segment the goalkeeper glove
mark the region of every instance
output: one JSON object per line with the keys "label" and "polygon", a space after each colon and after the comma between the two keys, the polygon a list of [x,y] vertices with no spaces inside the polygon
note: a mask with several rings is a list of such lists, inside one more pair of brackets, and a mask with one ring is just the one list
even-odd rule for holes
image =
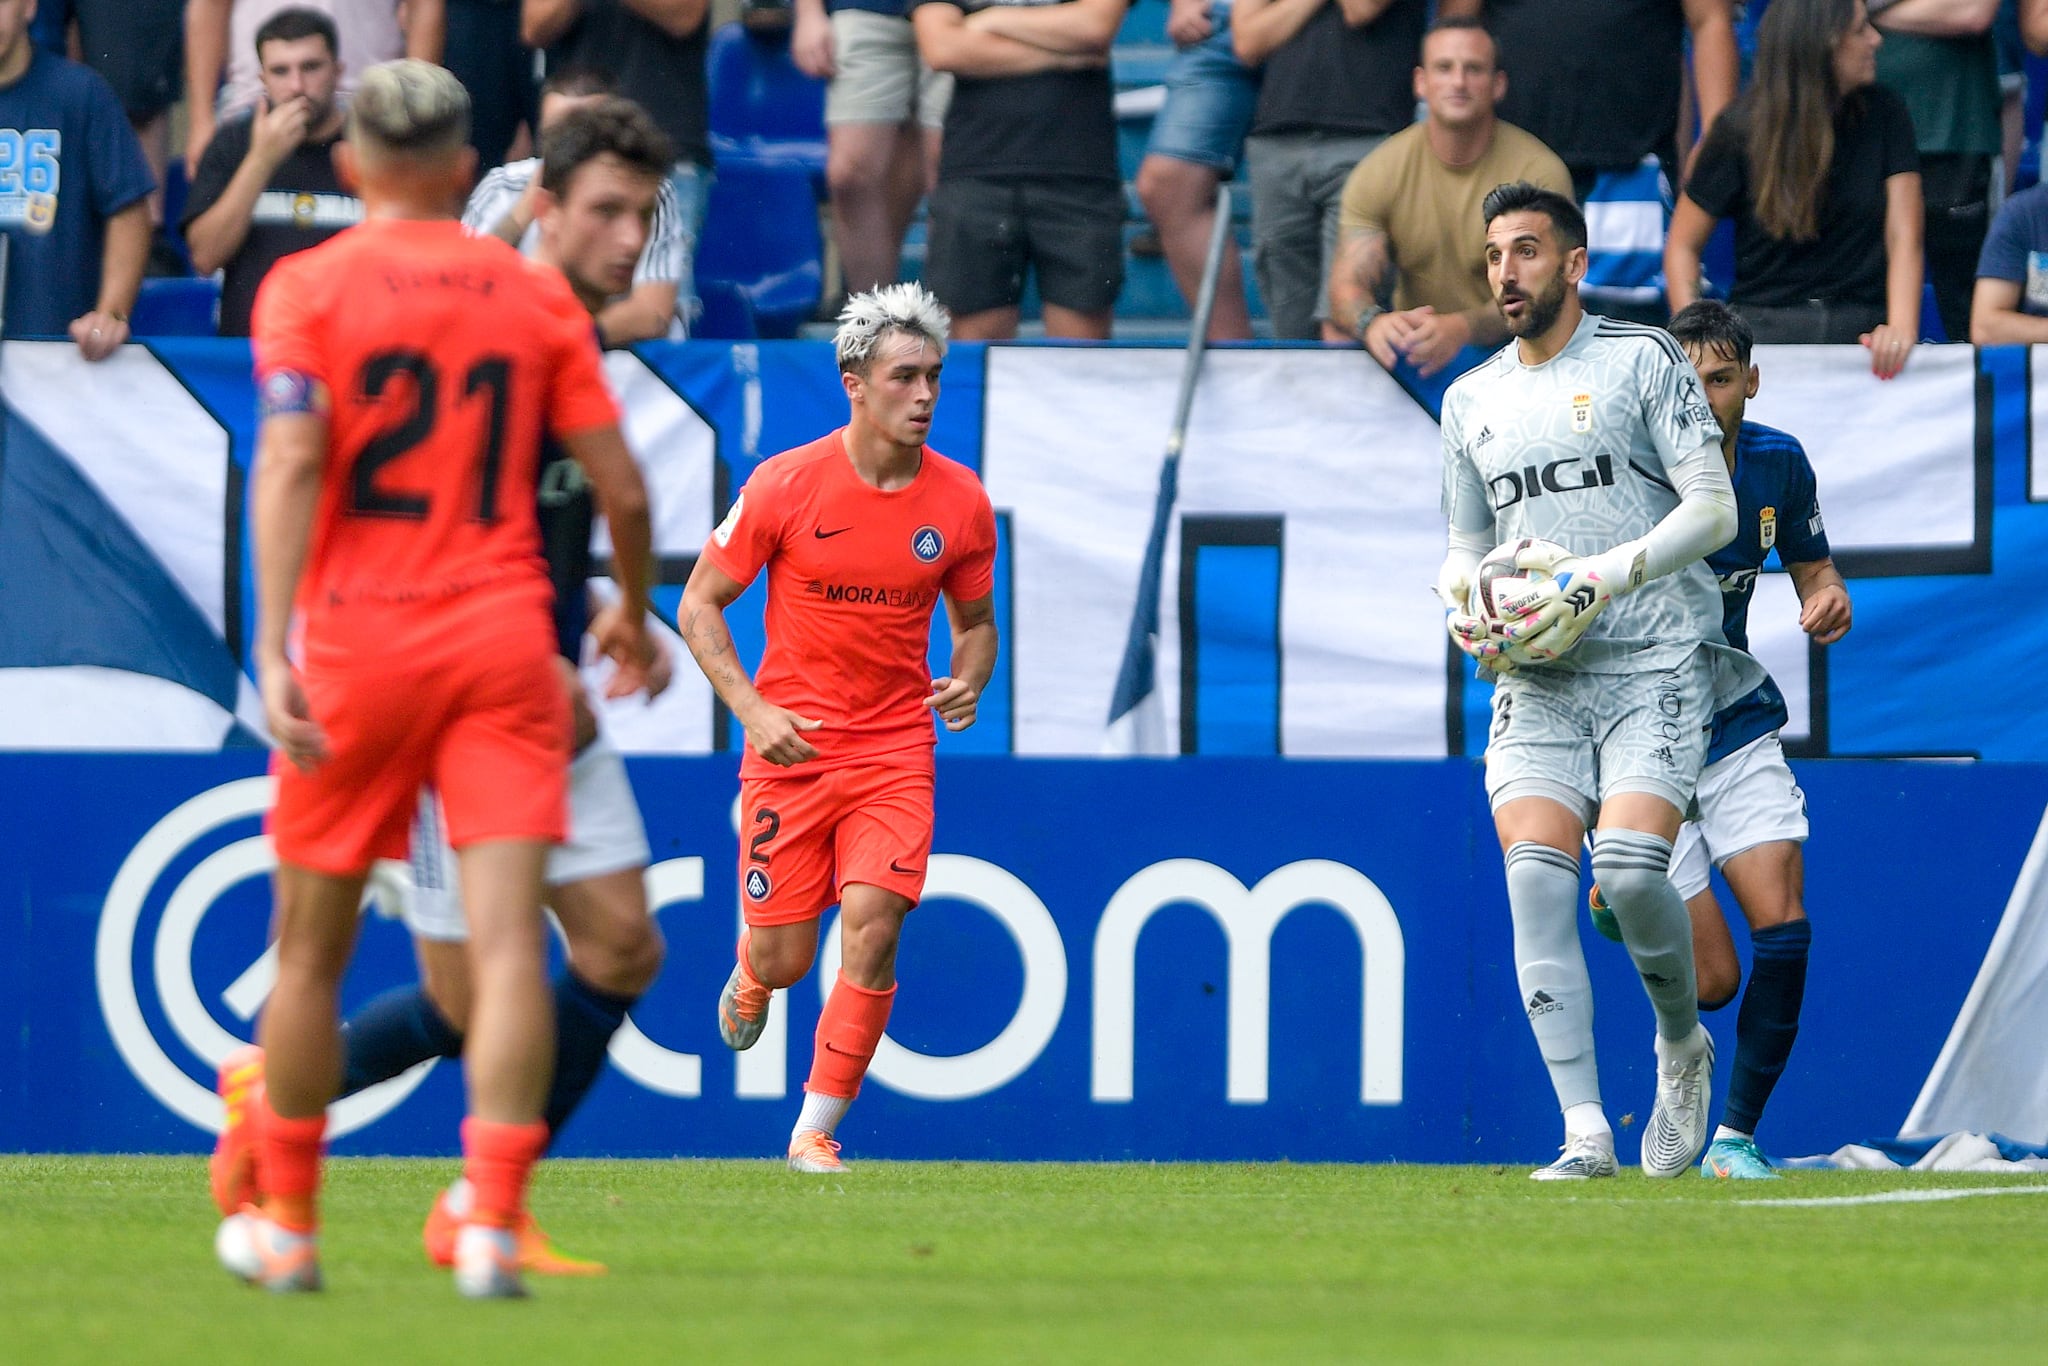
{"label": "goalkeeper glove", "polygon": [[1569,652],[1615,596],[1627,593],[1642,583],[1643,555],[1639,547],[1630,544],[1593,557],[1563,556],[1538,548],[1517,557],[1517,567],[1541,570],[1551,575],[1523,593],[1501,603],[1503,615],[1515,618],[1505,629],[1511,652],[1522,663],[1552,662]]}
{"label": "goalkeeper glove", "polygon": [[1463,572],[1449,572],[1445,575],[1434,588],[1446,611],[1446,627],[1458,648],[1479,663],[1500,672],[1507,672],[1513,667],[1503,656],[1503,643],[1492,637],[1485,622],[1469,610],[1470,580]]}

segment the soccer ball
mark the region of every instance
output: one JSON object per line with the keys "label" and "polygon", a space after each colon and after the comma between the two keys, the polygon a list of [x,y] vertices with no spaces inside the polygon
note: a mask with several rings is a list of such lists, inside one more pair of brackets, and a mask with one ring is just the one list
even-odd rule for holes
{"label": "soccer ball", "polygon": [[1473,578],[1467,607],[1470,614],[1484,623],[1489,639],[1500,644],[1508,658],[1517,663],[1529,662],[1508,638],[1504,629],[1514,620],[1503,615],[1500,604],[1518,597],[1534,585],[1553,576],[1545,569],[1518,565],[1517,560],[1524,557],[1537,564],[1558,562],[1572,553],[1561,545],[1537,538],[1524,538],[1499,544],[1483,558]]}

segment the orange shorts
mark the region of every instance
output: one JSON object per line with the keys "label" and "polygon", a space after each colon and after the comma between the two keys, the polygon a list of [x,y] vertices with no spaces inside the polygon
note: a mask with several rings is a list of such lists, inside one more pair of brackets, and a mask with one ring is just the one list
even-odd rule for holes
{"label": "orange shorts", "polygon": [[377,859],[404,859],[421,786],[430,783],[441,795],[450,845],[457,848],[491,839],[534,839],[560,843],[567,833],[567,783],[572,738],[568,697],[553,655],[552,639],[536,635],[533,640],[501,638],[405,665],[323,671],[302,675],[312,717],[326,731],[331,757],[308,774],[273,756],[278,793],[266,824],[280,861],[338,876],[363,872]]}
{"label": "orange shorts", "polygon": [[869,764],[830,769],[820,773],[744,780],[741,791],[743,823],[739,856],[739,879],[744,917],[749,925],[787,924],[813,919],[840,899],[841,889],[851,881],[874,885],[917,902],[922,895],[933,830],[933,777],[930,772]]}

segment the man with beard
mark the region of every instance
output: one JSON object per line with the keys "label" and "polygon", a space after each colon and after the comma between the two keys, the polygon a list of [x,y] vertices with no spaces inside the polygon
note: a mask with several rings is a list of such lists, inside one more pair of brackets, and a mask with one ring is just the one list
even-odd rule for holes
{"label": "man with beard", "polygon": [[338,181],[331,152],[343,133],[344,113],[336,97],[342,72],[335,21],[316,9],[295,7],[279,11],[259,29],[255,39],[264,96],[247,116],[224,125],[207,147],[193,181],[183,215],[183,229],[198,273],[223,272],[219,332],[225,336],[247,336],[258,285],[280,258],[323,242],[363,217],[362,203]]}
{"label": "man with beard", "polygon": [[[1592,863],[1656,1013],[1657,1094],[1640,1153],[1646,1176],[1671,1177],[1687,1169],[1705,1146],[1713,1046],[1698,1017],[1689,917],[1666,876],[1673,843],[1697,783],[1714,710],[1761,682],[1761,669],[1723,642],[1719,587],[1701,558],[1733,538],[1736,505],[1716,423],[1685,352],[1663,331],[1585,313],[1577,291],[1586,269],[1586,220],[1565,196],[1522,182],[1496,187],[1485,200],[1487,279],[1514,341],[1451,386],[1443,405],[1444,503],[1450,548],[1437,582],[1453,639],[1497,681],[1487,753],[1487,788],[1504,857],[1520,992],[1565,1118],[1563,1156],[1533,1174],[1538,1179],[1580,1179],[1616,1173],[1612,1131],[1601,1105],[1594,1056],[1590,981],[1578,936],[1579,845],[1597,819]],[[1527,539],[1515,562],[1533,581],[1496,599],[1509,642],[1492,641],[1466,604],[1481,559],[1498,544]]]}

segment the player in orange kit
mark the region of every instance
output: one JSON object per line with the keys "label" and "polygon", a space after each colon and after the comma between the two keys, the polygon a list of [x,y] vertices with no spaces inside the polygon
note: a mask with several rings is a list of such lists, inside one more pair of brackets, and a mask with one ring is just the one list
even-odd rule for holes
{"label": "player in orange kit", "polygon": [[436,786],[461,864],[475,994],[465,1052],[471,1101],[462,1139],[475,1208],[458,1236],[455,1279],[465,1296],[522,1294],[514,1235],[530,1170],[548,1137],[540,1116],[552,1063],[552,1016],[540,906],[544,857],[565,832],[571,713],[555,656],[552,600],[534,512],[542,435],[552,435],[583,465],[613,531],[621,600],[591,624],[599,645],[619,663],[618,691],[638,686],[651,653],[644,623],[649,540],[646,492],[622,438],[587,316],[559,273],[530,265],[502,243],[468,237],[453,216],[473,173],[466,93],[447,71],[420,61],[397,61],[365,72],[336,161],[366,205],[364,224],[274,267],[257,296],[253,332],[262,422],[253,504],[259,613],[255,652],[267,721],[280,748],[269,828],[276,850],[277,981],[260,1023],[266,1070],[258,1165],[261,1202],[224,1220],[215,1247],[230,1271],[277,1291],[319,1288],[316,1202],[326,1106],[341,1080],[337,990],[353,946],[363,879],[375,858],[403,858],[420,785]]}
{"label": "player in orange kit", "polygon": [[[819,916],[836,901],[841,907],[842,965],[818,1024],[806,1097],[787,1150],[790,1168],[806,1172],[842,1171],[833,1132],[853,1100],[886,1026],[896,987],[895,958],[903,922],[922,894],[932,835],[934,714],[955,732],[971,725],[998,652],[992,598],[995,523],[989,500],[973,472],[926,447],[950,321],[933,296],[913,283],[855,295],[843,311],[834,343],[851,414],[844,429],[765,461],[750,478],[691,573],[679,611],[683,638],[718,694],[745,728],[748,746],[742,762],[740,882],[745,921],[734,969],[718,1005],[721,1037],[737,1051],[758,1040],[773,991],[801,980],[816,956]],[[764,568],[768,575],[765,653],[751,682],[736,657],[722,612]],[[928,676],[931,617],[943,594],[954,644],[950,677]]]}

